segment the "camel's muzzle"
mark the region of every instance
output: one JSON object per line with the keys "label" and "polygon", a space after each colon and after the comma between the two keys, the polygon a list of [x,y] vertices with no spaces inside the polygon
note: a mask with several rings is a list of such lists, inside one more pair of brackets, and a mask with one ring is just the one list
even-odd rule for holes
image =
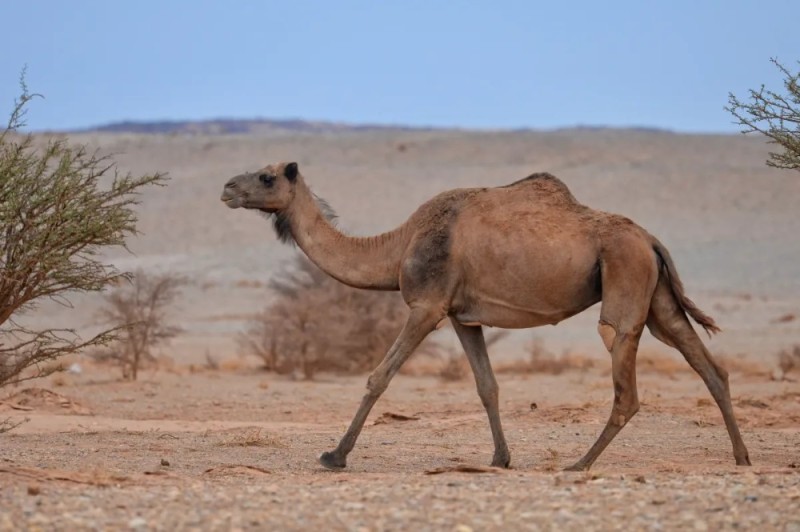
{"label": "camel's muzzle", "polygon": [[240,193],[237,193],[235,179],[232,179],[225,185],[220,199],[230,208],[238,208],[243,206],[244,198]]}

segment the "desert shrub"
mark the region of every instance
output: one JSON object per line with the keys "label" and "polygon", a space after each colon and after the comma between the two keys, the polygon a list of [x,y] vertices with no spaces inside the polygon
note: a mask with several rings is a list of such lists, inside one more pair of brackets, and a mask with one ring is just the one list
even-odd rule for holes
{"label": "desert shrub", "polygon": [[470,372],[470,368],[469,363],[464,353],[457,353],[454,351],[448,353],[445,357],[443,363],[437,372],[437,376],[444,381],[460,381],[466,379]]}
{"label": "desert shrub", "polygon": [[[458,381],[466,379],[471,373],[469,362],[459,342],[457,347],[444,348],[440,343],[434,343],[429,348],[429,352],[442,359],[443,363],[437,372],[437,376],[442,380],[447,381]],[[485,334],[484,338],[487,350],[493,345],[507,337],[509,333],[507,330],[493,330]]]}
{"label": "desert shrub", "polygon": [[791,348],[781,350],[778,354],[778,368],[774,374],[778,380],[785,379],[787,374],[796,368],[800,368],[800,343],[799,345],[795,345]]}
{"label": "desert shrub", "polygon": [[125,379],[136,380],[140,368],[147,364],[154,364],[157,359],[152,350],[167,343],[182,331],[180,327],[170,324],[169,313],[170,309],[180,295],[180,290],[186,282],[183,277],[173,274],[147,274],[140,270],[135,272],[130,280],[124,282],[105,295],[105,307],[99,312],[103,322],[119,330],[116,338],[108,345],[95,351],[92,355],[98,360],[111,362],[119,366]]}
{"label": "desert shrub", "polygon": [[27,105],[33,97],[21,80],[22,95],[15,103],[8,123],[0,134],[0,386],[10,382],[41,376],[47,371],[42,364],[88,347],[107,344],[115,337],[115,328],[106,330],[87,340],[81,339],[74,330],[54,328],[32,328],[24,325],[20,316],[35,309],[37,304],[49,299],[69,306],[69,296],[79,293],[98,292],[126,275],[101,259],[110,247],[125,246],[125,239],[136,233],[136,215],[134,210],[140,190],[145,186],[164,183],[164,176],[157,174],[135,177],[118,173],[113,160],[90,150],[86,146],[69,144],[64,138],[48,138],[37,144],[31,134],[21,134]]}
{"label": "desert shrub", "polygon": [[579,370],[583,371],[593,366],[592,360],[565,352],[558,356],[549,351],[542,340],[534,335],[527,347],[528,355],[527,359],[513,361],[498,365],[497,373],[532,374],[531,373],[558,375],[569,370]]}
{"label": "desert shrub", "polygon": [[800,70],[794,73],[774,58],[771,62],[777,67],[783,76],[784,93],[769,90],[763,85],[757,90],[749,90],[749,101],[741,101],[734,94],[729,94],[729,103],[726,109],[737,119],[739,124],[744,127],[743,133],[758,132],[766,136],[771,144],[776,144],[783,148],[783,152],[771,152],[767,164],[777,168],[800,170]]}
{"label": "desert shrub", "polygon": [[408,311],[399,293],[374,291],[351,288],[331,278],[303,256],[298,255],[292,264],[274,277],[268,285],[273,301],[248,324],[247,328],[239,337],[239,343],[244,353],[255,355],[264,361],[265,369],[283,374],[299,372],[309,379],[318,371],[352,374],[369,371],[377,366],[393,343],[407,319]]}

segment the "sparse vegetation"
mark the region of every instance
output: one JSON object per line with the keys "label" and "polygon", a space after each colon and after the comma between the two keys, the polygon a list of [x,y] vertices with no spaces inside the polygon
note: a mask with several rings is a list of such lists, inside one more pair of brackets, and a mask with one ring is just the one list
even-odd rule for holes
{"label": "sparse vegetation", "polygon": [[446,357],[444,363],[438,371],[438,376],[441,380],[454,382],[466,379],[470,372],[469,364],[464,354],[463,353],[459,354],[451,352]]}
{"label": "sparse vegetation", "polygon": [[124,379],[137,380],[139,369],[145,364],[157,362],[153,350],[157,347],[167,343],[181,332],[181,328],[169,323],[169,310],[180,295],[181,287],[187,282],[183,278],[174,274],[149,275],[140,270],[134,274],[129,282],[125,282],[106,295],[106,305],[101,312],[102,320],[119,331],[115,339],[110,345],[96,351],[93,356],[99,360],[110,361],[120,366]]}
{"label": "sparse vegetation", "polygon": [[778,368],[776,376],[778,381],[786,378],[787,374],[796,368],[800,368],[800,344],[792,346],[794,347],[781,350],[778,355]]}
{"label": "sparse vegetation", "polygon": [[749,89],[749,101],[741,101],[733,93],[729,94],[729,104],[725,109],[731,113],[745,129],[743,133],[758,132],[768,137],[770,143],[779,145],[784,150],[780,152],[771,152],[767,164],[776,168],[800,170],[800,62],[798,62],[798,71],[794,73],[773,57],[772,62],[779,70],[783,76],[784,93],[768,89],[762,84],[758,90]]}
{"label": "sparse vegetation", "polygon": [[10,431],[20,426],[29,420],[27,418],[20,420],[13,420],[10,418],[0,419],[0,434]]}
{"label": "sparse vegetation", "polygon": [[381,360],[399,333],[407,317],[407,309],[398,293],[362,290],[349,287],[331,278],[303,256],[298,255],[293,264],[274,277],[269,284],[274,301],[256,317],[238,338],[243,353],[255,355],[263,360],[265,369],[282,374],[301,373],[304,378],[311,379],[318,370],[345,374],[360,373],[373,369]]}
{"label": "sparse vegetation", "polygon": [[532,373],[541,373],[553,375],[558,375],[568,370],[585,370],[594,366],[592,359],[574,355],[567,352],[562,353],[559,357],[547,350],[542,340],[534,335],[528,345],[528,358],[499,365],[496,369],[497,373],[517,373],[521,374]]}
{"label": "sparse vegetation", "polygon": [[[444,381],[457,381],[465,379],[470,375],[471,371],[468,360],[459,343],[458,347],[447,349],[442,349],[440,345],[436,345],[436,351],[440,352],[444,351],[444,364],[440,369],[437,376]],[[485,342],[487,349],[509,335],[508,331],[504,330],[494,330],[485,335]]]}
{"label": "sparse vegetation", "polygon": [[47,299],[69,306],[70,296],[78,293],[99,292],[126,275],[103,261],[100,254],[109,247],[124,246],[126,239],[136,233],[136,215],[133,209],[143,186],[164,184],[164,175],[156,174],[136,177],[118,172],[112,159],[92,151],[82,145],[72,145],[62,138],[51,138],[42,143],[19,131],[25,124],[26,105],[36,96],[27,91],[23,75],[21,82],[22,94],[15,104],[7,125],[0,134],[0,385],[41,376],[47,373],[44,363],[89,347],[105,345],[115,338],[118,327],[103,331],[88,340],[81,339],[73,329],[27,327],[21,317]]}
{"label": "sparse vegetation", "polygon": [[229,436],[221,444],[222,446],[233,447],[260,447],[283,448],[287,446],[283,440],[257,427],[253,427],[240,430],[229,431]]}

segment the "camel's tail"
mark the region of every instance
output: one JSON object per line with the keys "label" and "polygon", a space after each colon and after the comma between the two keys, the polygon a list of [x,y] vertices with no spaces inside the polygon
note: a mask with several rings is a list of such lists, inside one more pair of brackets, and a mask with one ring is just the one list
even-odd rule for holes
{"label": "camel's tail", "polygon": [[681,307],[689,316],[706,330],[709,336],[713,333],[718,333],[721,329],[716,325],[715,321],[696,306],[694,302],[685,295],[684,288],[682,283],[679,277],[674,263],[666,247],[653,236],[653,248],[660,259],[675,297]]}

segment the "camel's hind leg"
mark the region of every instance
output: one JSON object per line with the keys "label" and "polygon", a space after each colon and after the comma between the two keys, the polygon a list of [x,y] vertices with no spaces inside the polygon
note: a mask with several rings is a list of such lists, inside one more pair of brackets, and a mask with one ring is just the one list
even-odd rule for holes
{"label": "camel's hind leg", "polygon": [[463,325],[453,318],[451,322],[464,349],[475,377],[478,393],[487,413],[495,446],[494,456],[491,465],[497,467],[507,468],[510,464],[510,455],[503,431],[499,413],[498,387],[488,355],[481,327]]}
{"label": "camel's hind leg", "polygon": [[602,452],[639,409],[635,369],[637,349],[647,316],[658,273],[652,251],[635,243],[630,248],[620,247],[625,250],[625,255],[604,257],[602,268],[603,299],[598,330],[606,347],[611,352],[614,390],[614,400],[610,417],[597,440],[584,457],[566,470],[580,471],[589,469]]}
{"label": "camel's hind leg", "polygon": [[732,443],[736,465],[750,465],[748,453],[739,431],[732,406],[726,370],[718,365],[711,356],[676,300],[669,285],[669,281],[662,275],[656,288],[651,305],[647,326],[655,337],[680,351],[690,365],[702,378],[720,409]]}

